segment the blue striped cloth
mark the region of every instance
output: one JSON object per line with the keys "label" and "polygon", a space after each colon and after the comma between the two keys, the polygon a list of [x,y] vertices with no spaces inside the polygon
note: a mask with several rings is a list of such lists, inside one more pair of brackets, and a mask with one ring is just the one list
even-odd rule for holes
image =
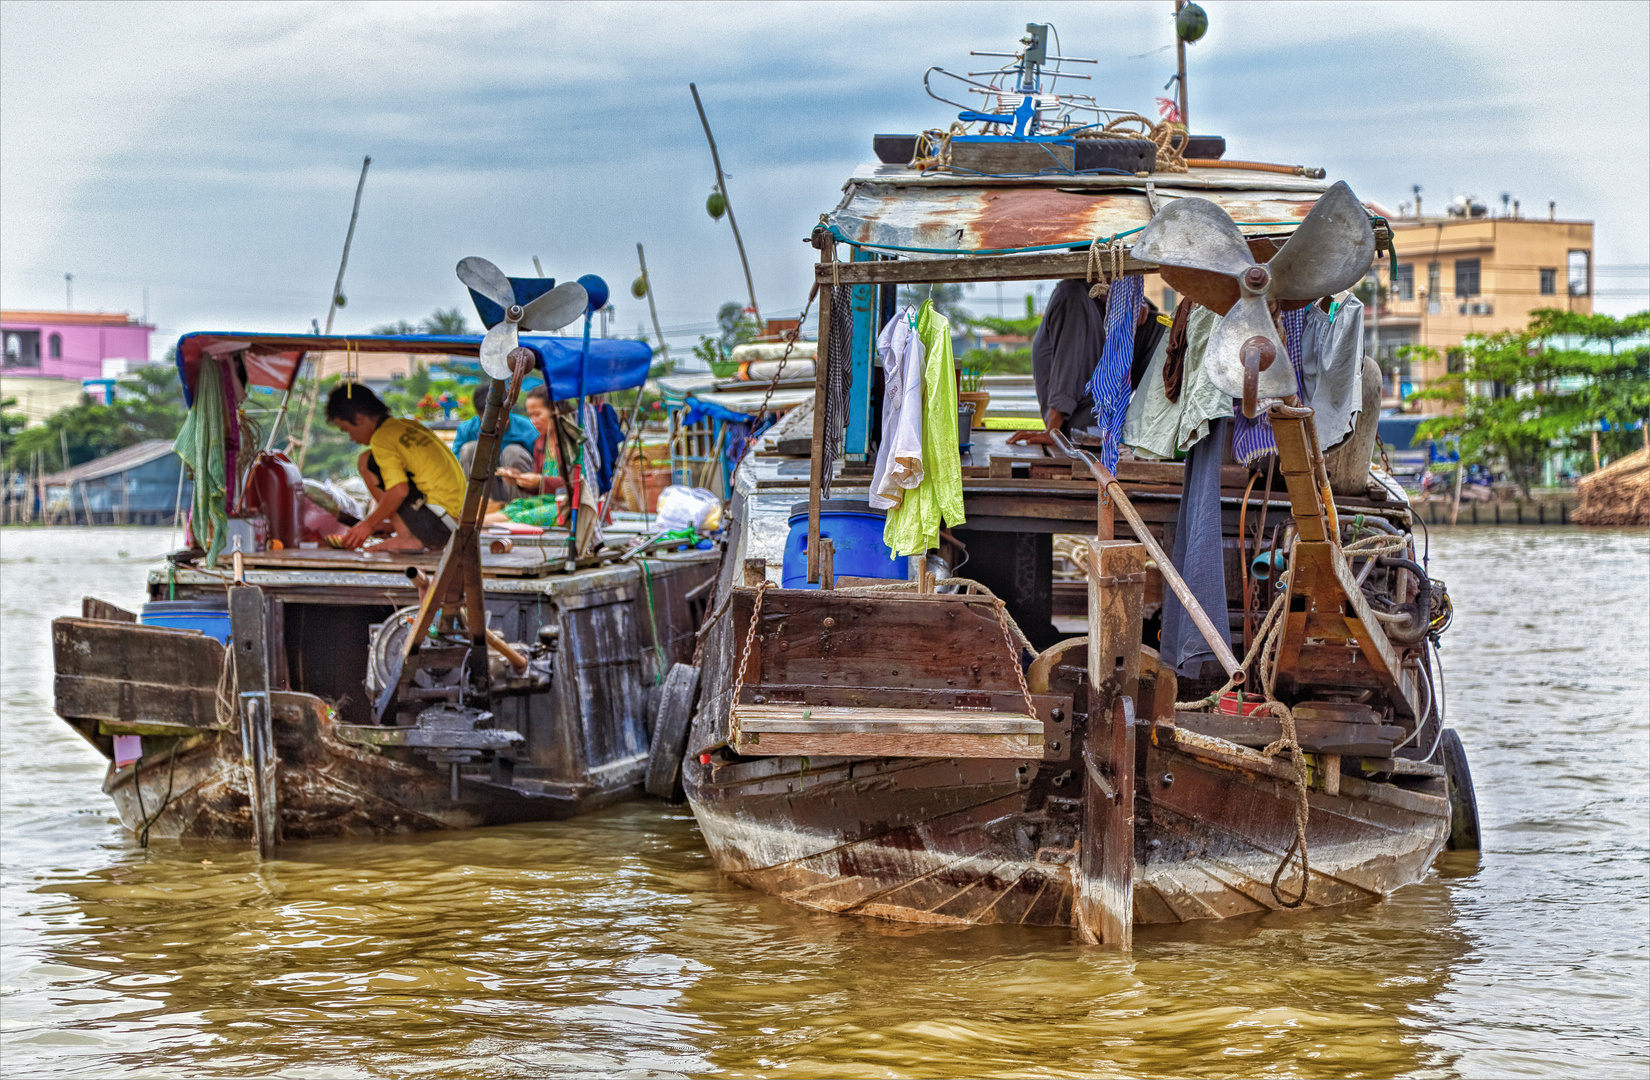
{"label": "blue striped cloth", "polygon": [[[1234,419],[1232,445],[1234,458],[1245,467],[1277,451],[1268,413],[1263,412],[1252,421],[1243,414],[1241,400],[1234,403]],[[1300,393],[1303,380],[1302,363],[1306,307],[1281,313],[1280,319],[1287,351],[1295,376],[1296,394]]]}
{"label": "blue striped cloth", "polygon": [[1136,324],[1144,298],[1143,278],[1137,274],[1114,280],[1107,295],[1104,348],[1088,387],[1093,406],[1096,428],[1102,441],[1100,459],[1106,468],[1115,472],[1122,443],[1122,432],[1131,394],[1131,372],[1134,353]]}

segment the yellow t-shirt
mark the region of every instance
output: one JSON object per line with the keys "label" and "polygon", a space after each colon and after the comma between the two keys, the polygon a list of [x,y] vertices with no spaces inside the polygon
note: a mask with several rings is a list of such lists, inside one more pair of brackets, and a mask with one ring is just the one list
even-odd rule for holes
{"label": "yellow t-shirt", "polygon": [[458,459],[442,441],[416,421],[390,417],[381,422],[369,442],[369,448],[377,464],[386,491],[411,479],[430,502],[455,518],[461,514],[466,484],[466,478]]}

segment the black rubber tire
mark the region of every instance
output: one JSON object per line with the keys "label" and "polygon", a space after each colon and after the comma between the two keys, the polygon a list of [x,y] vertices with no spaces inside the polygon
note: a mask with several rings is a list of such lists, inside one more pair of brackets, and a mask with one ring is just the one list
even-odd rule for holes
{"label": "black rubber tire", "polygon": [[1448,784],[1451,813],[1451,827],[1446,846],[1447,850],[1479,851],[1481,847],[1480,821],[1472,779],[1464,747],[1453,728],[1446,728],[1441,733],[1440,750]]}
{"label": "black rubber tire", "polygon": [[682,782],[682,762],[690,729],[700,670],[687,664],[674,664],[669,671],[661,687],[657,717],[651,739],[649,767],[645,787],[648,793],[672,803],[679,803],[685,798]]}
{"label": "black rubber tire", "polygon": [[1074,161],[1078,173],[1102,169],[1130,174],[1155,171],[1156,147],[1151,141],[1141,139],[1077,138]]}
{"label": "black rubber tire", "polygon": [[644,720],[644,726],[650,742],[657,725],[658,710],[662,694],[662,683],[657,683],[649,686],[646,693]]}

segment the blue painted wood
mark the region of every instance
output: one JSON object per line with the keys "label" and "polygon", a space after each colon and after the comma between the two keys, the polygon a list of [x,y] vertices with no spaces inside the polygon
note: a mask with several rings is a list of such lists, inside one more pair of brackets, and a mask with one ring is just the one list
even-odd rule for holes
{"label": "blue painted wood", "polygon": [[[871,411],[871,361],[878,328],[876,287],[871,285],[852,286],[851,310],[852,314],[851,384],[848,419],[845,433],[844,452],[849,460],[863,460],[868,452]],[[852,257],[853,262],[869,261],[874,257],[869,253],[855,248]]]}

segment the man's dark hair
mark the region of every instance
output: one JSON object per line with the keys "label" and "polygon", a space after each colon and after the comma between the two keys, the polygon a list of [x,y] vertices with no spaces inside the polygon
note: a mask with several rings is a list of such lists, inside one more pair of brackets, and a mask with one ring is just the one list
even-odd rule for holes
{"label": "man's dark hair", "polygon": [[326,421],[343,420],[354,424],[365,417],[382,420],[390,416],[389,408],[368,388],[360,384],[346,384],[335,387],[329,394],[325,413]]}
{"label": "man's dark hair", "polygon": [[475,414],[479,417],[484,416],[486,405],[491,388],[490,382],[484,381],[474,391],[472,397],[472,404]]}

